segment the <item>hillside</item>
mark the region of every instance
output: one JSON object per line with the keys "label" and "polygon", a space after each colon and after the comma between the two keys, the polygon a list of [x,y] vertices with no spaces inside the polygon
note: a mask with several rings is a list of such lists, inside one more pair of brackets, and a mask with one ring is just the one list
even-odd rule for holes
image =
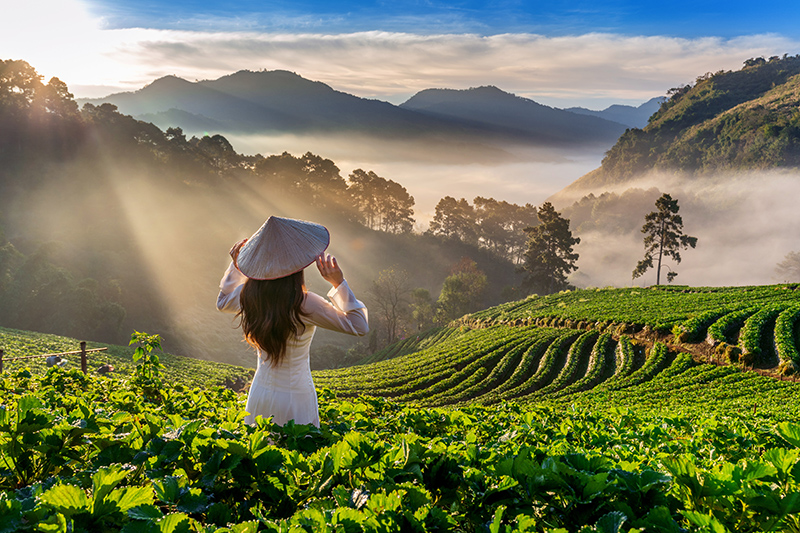
{"label": "hillside", "polygon": [[633,128],[625,132],[605,157],[600,168],[580,178],[560,194],[573,193],[631,182],[650,171],[680,172],[703,175],[726,171],[758,170],[780,168],[795,168],[800,166],[800,117],[796,113],[800,100],[800,55],[785,58],[750,59],[740,71],[723,71],[698,77],[694,84],[672,90],[670,97],[650,119],[649,124],[642,129]]}
{"label": "hillside", "polygon": [[[364,169],[340,169],[334,161],[312,154],[244,155],[236,152],[230,142],[220,134],[189,137],[179,129],[165,130],[122,113],[111,104],[78,106],[64,84],[55,79],[54,86],[39,84],[35,90],[49,94],[60,90],[57,103],[38,96],[31,99],[0,99],[0,271],[0,326],[120,343],[126,341],[135,328],[163,335],[167,349],[187,356],[249,366],[256,364],[253,352],[243,342],[231,316],[221,315],[213,306],[220,278],[227,266],[231,244],[252,234],[270,214],[305,219],[326,225],[332,233],[330,252],[338,256],[354,291],[374,309],[371,287],[382,271],[408,272],[408,290],[424,288],[435,302],[445,279],[467,257],[488,277],[479,307],[505,301],[504,290],[518,282],[514,264],[485,247],[413,232],[415,200],[401,184]],[[39,75],[25,61],[2,61],[9,74],[8,92],[22,94],[22,86]],[[314,349],[336,344],[328,353],[343,355],[357,340],[339,336],[335,340],[321,333]],[[326,294],[328,286],[311,267],[305,280],[311,291]],[[373,313],[373,341],[382,345],[379,313]],[[173,77],[164,81],[164,93],[188,83]],[[359,170],[360,190],[347,176]],[[331,92],[316,85],[308,90]],[[203,95],[214,90],[203,86]]]}
{"label": "hillside", "polygon": [[[341,394],[366,394],[431,406],[517,401],[522,402],[578,401],[580,394],[609,396],[628,405],[648,404],[636,398],[655,381],[661,391],[713,380],[741,382],[742,392],[725,396],[751,406],[746,391],[750,385],[793,395],[800,391],[796,385],[789,388],[756,372],[743,373],[736,363],[774,376],[796,374],[800,367],[797,333],[800,329],[800,298],[796,285],[730,288],[653,287],[649,289],[614,289],[580,290],[508,303],[466,316],[449,328],[399,344],[392,353],[377,354],[374,360],[386,360],[349,369],[320,372],[315,377],[318,385]],[[718,391],[711,391],[695,399],[672,400],[655,392],[660,402],[668,401],[675,410],[688,403],[710,401]],[[702,362],[727,364],[718,368]]]}

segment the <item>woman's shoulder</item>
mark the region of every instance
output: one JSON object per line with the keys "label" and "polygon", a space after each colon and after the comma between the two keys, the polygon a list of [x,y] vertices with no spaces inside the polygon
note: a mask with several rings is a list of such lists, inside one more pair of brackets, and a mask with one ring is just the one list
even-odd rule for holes
{"label": "woman's shoulder", "polygon": [[319,295],[313,292],[308,291],[306,293],[301,307],[303,312],[307,313],[315,311],[321,308],[326,305],[330,305],[326,299]]}

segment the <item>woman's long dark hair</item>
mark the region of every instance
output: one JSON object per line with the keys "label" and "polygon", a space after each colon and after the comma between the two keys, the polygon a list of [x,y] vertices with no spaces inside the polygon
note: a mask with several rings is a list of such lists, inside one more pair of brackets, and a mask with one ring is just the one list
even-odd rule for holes
{"label": "woman's long dark hair", "polygon": [[303,313],[301,308],[305,295],[304,276],[302,270],[288,276],[272,280],[260,280],[248,279],[242,288],[240,296],[240,310],[237,315],[240,319],[245,339],[249,344],[261,349],[266,359],[274,366],[280,364],[285,355],[287,343],[290,338],[302,334],[305,328],[302,319]]}

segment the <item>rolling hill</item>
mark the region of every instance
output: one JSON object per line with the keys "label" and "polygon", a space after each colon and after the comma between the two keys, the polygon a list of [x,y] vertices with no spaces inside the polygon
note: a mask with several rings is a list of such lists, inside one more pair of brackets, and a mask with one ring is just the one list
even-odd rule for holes
{"label": "rolling hill", "polygon": [[800,55],[748,60],[741,70],[710,73],[698,77],[693,85],[673,89],[670,98],[665,101],[643,129],[630,129],[624,133],[607,153],[600,167],[569,185],[559,195],[606,188],[632,182],[651,171],[679,172],[702,176],[718,173],[781,168],[797,168],[800,164],[800,115],[796,112],[800,102]]}

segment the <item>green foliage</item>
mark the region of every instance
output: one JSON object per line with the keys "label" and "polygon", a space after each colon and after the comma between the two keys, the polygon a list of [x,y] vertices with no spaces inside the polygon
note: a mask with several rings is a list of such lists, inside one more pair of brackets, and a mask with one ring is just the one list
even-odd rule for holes
{"label": "green foliage", "polygon": [[491,198],[475,197],[471,206],[465,198],[457,200],[450,196],[445,196],[438,203],[435,209],[435,215],[430,224],[427,234],[439,236],[448,239],[458,239],[464,242],[480,245],[515,263],[520,263],[525,249],[526,238],[524,229],[538,224],[537,209],[532,204],[519,205]]}
{"label": "green foliage", "polygon": [[645,129],[628,129],[607,154],[599,171],[586,179],[595,183],[618,183],[653,169],[676,170],[701,173],[732,169],[759,169],[779,167],[795,167],[800,165],[800,116],[797,112],[797,88],[800,83],[800,55],[744,63],[745,67],[738,71],[721,71],[700,76],[695,84],[670,90],[670,97],[652,117]]}
{"label": "green foliage", "polygon": [[474,261],[467,259],[463,259],[460,263],[454,267],[451,273],[444,281],[442,289],[436,304],[436,319],[441,323],[446,323],[482,307],[484,294],[487,284],[487,275],[479,269]]}
{"label": "green foliage", "polygon": [[414,200],[403,186],[396,182],[380,177],[372,171],[365,171],[361,169],[355,169],[349,176],[349,185],[347,193],[356,209],[360,222],[368,227],[391,233],[410,233],[416,220],[412,219]]}
{"label": "green foliage", "polygon": [[[681,263],[680,248],[696,248],[697,238],[683,234],[682,228],[683,224],[682,217],[678,214],[679,208],[677,199],[673,199],[669,194],[664,193],[656,202],[657,211],[653,211],[645,216],[645,223],[640,232],[644,234],[645,257],[637,265],[632,274],[634,279],[643,275],[646,271],[654,266],[656,260],[656,285],[660,285],[660,277],[663,257],[670,257],[677,263]],[[670,268],[667,275],[667,280],[671,283],[678,274]]]}
{"label": "green foliage", "polygon": [[551,203],[545,202],[538,210],[539,225],[524,230],[528,237],[522,270],[526,274],[522,284],[528,291],[544,294],[548,294],[572,287],[567,283],[567,275],[578,268],[575,264],[579,256],[573,252],[573,246],[580,243],[580,238],[573,238],[572,233],[569,229],[569,220],[563,218],[555,210]]}
{"label": "green foliage", "polygon": [[[793,422],[771,423],[767,417],[737,416],[721,396],[705,410],[685,416],[660,409],[650,413],[622,407],[621,397],[575,395],[571,408],[504,404],[492,408],[428,409],[368,398],[346,400],[320,393],[321,427],[243,424],[243,398],[221,389],[201,393],[164,386],[159,393],[172,401],[156,404],[144,400],[142,389],[132,381],[86,378],[78,387],[66,390],[45,380],[21,373],[3,378],[0,390],[0,448],[5,476],[0,477],[0,514],[3,530],[246,531],[399,531],[486,530],[493,531],[626,531],[625,527],[661,531],[697,531],[713,522],[732,531],[785,530],[798,512],[800,426]],[[721,369],[681,366],[629,392],[628,399],[645,395],[642,404],[687,388]],[[155,339],[140,337],[144,351]],[[54,369],[47,377],[65,372]]]}
{"label": "green foliage", "polygon": [[159,398],[159,392],[163,385],[162,374],[162,370],[164,366],[160,361],[159,357],[155,351],[161,351],[161,339],[159,335],[151,335],[139,332],[134,332],[131,337],[130,345],[137,345],[133,354],[133,362],[137,364],[134,373],[133,382],[140,386],[147,396],[151,398]]}

